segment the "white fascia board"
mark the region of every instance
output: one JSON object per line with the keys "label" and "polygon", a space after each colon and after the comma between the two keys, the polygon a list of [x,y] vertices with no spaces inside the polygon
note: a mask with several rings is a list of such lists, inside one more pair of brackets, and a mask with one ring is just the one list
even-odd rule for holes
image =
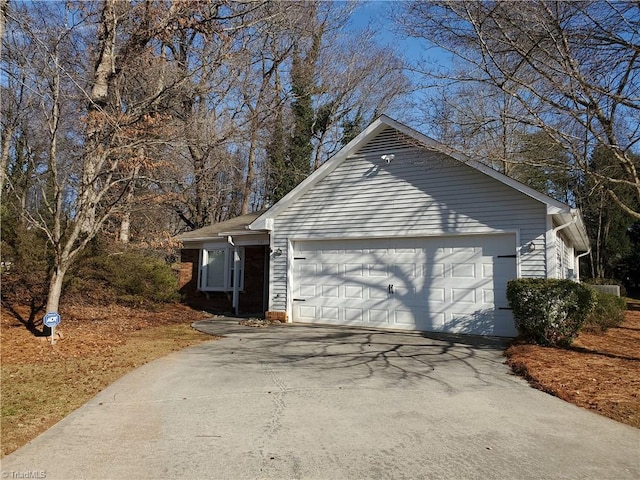
{"label": "white fascia board", "polygon": [[219,238],[220,237],[235,236],[254,236],[264,234],[268,234],[268,232],[263,230],[264,231],[255,230],[257,231],[249,230],[235,230],[233,231],[227,231],[218,233]]}
{"label": "white fascia board", "polygon": [[216,237],[212,237],[208,236],[210,237],[189,238],[191,239],[180,240],[180,242],[184,245],[182,246],[186,246],[190,244],[202,244],[203,242],[207,242],[216,241]]}
{"label": "white fascia board", "polygon": [[377,119],[355,138],[322,165],[274,205],[266,212],[249,225],[249,229],[254,230],[273,230],[273,219],[296,200],[307,192],[339,166],[347,157],[381,130],[386,127],[391,119],[383,115]]}

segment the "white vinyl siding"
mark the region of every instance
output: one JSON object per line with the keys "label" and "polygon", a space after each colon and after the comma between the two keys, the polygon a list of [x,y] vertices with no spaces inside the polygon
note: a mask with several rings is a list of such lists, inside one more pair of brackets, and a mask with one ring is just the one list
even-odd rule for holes
{"label": "white vinyl siding", "polygon": [[559,232],[556,237],[556,267],[557,271],[556,278],[565,279],[575,279],[575,269],[574,250],[567,242],[563,235],[562,236]]}
{"label": "white vinyl siding", "polygon": [[[286,252],[291,239],[299,240],[308,238],[319,239],[392,237],[511,232],[518,232],[519,246],[534,244],[534,249],[521,249],[519,261],[519,276],[524,277],[545,277],[545,251],[546,205],[474,169],[433,151],[419,148],[397,136],[394,130],[388,129],[347,159],[325,178],[274,219],[273,248]],[[276,310],[287,310],[287,254],[273,259],[271,271],[271,309]],[[379,157],[384,154],[392,154],[396,157],[388,164]]]}

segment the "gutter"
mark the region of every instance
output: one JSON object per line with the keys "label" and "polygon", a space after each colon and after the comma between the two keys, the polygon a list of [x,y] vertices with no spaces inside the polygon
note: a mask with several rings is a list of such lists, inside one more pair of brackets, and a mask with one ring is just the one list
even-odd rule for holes
{"label": "gutter", "polygon": [[582,257],[587,255],[591,253],[591,247],[589,247],[589,249],[585,252],[576,256],[576,260],[580,259]]}
{"label": "gutter", "polygon": [[576,222],[577,218],[575,211],[571,210],[570,213],[572,215],[572,219],[568,222],[559,226],[555,227],[552,231],[553,236],[554,234],[554,238],[558,231],[568,227]]}

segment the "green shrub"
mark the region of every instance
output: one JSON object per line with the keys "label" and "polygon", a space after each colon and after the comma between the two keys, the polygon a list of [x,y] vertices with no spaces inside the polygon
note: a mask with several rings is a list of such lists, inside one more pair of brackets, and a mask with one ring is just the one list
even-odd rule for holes
{"label": "green shrub", "polygon": [[131,306],[162,302],[171,302],[179,300],[178,285],[177,278],[170,266],[162,260],[143,251],[127,250],[128,251],[111,253],[101,252],[97,255],[83,259],[79,268],[75,271],[67,292],[71,299],[81,297],[92,303],[105,303],[115,302]]}
{"label": "green shrub", "polygon": [[516,279],[508,282],[507,289],[507,298],[512,309],[517,329],[522,337],[526,340],[549,346],[569,346],[575,338],[595,303],[596,294],[594,290],[585,285],[568,280],[546,279]]}
{"label": "green shrub", "polygon": [[3,268],[1,275],[2,286],[1,291],[2,299],[12,304],[27,304],[37,308],[45,305],[49,284],[49,273],[53,260],[52,250],[48,247],[47,240],[40,230],[25,228],[22,224],[10,228],[6,225],[2,225],[2,238],[1,245]]}
{"label": "green shrub", "polygon": [[596,298],[594,307],[588,315],[585,322],[584,328],[589,330],[602,332],[612,327],[619,326],[623,321],[626,308],[626,302],[623,298],[607,293],[595,290]]}

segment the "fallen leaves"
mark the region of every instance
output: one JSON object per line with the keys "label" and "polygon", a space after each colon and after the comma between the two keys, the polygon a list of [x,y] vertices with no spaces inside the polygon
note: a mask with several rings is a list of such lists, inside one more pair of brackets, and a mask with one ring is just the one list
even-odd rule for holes
{"label": "fallen leaves", "polygon": [[[53,345],[32,334],[13,316],[3,309],[0,330],[2,373],[2,456],[10,453],[70,413],[118,378],[136,367],[174,351],[213,338],[189,328],[191,323],[205,317],[204,313],[179,305],[166,305],[154,311],[139,310],[120,306],[99,307],[85,306],[72,306],[61,310],[62,322],[56,330],[64,330],[64,337]],[[18,306],[13,309],[20,315],[28,317],[28,308]]]}

